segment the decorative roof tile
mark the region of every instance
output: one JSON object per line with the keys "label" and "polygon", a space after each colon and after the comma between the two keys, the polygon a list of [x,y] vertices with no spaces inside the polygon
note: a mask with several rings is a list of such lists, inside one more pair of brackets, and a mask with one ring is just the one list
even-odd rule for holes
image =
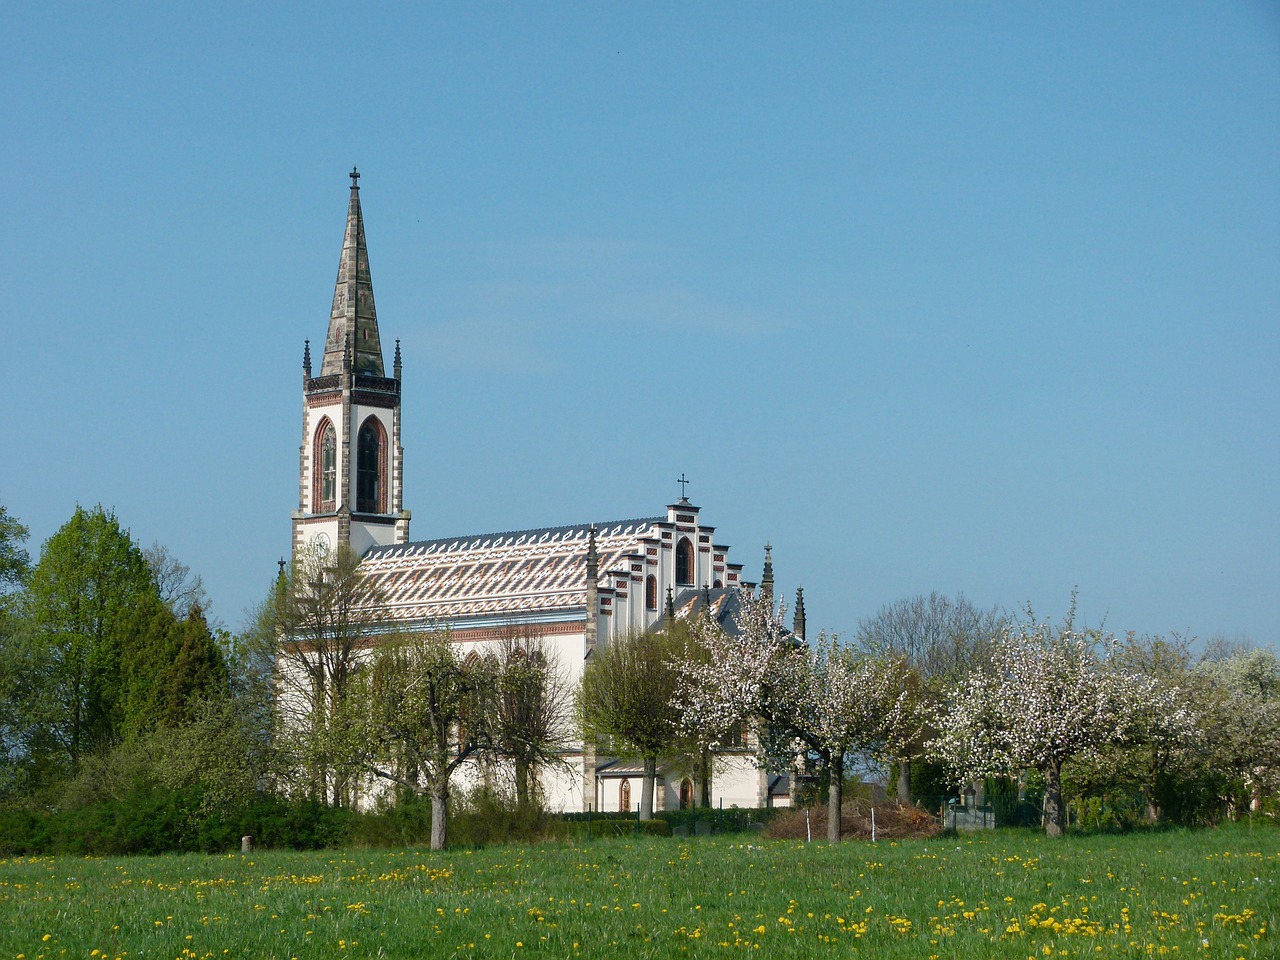
{"label": "decorative roof tile", "polygon": [[[413,542],[373,548],[362,561],[362,570],[384,597],[394,619],[415,622],[452,623],[469,619],[571,614],[586,607],[586,558],[591,524],[574,525]],[[629,557],[643,554],[643,540],[664,517],[652,517],[595,524],[601,586],[609,586],[617,570],[625,570]]]}

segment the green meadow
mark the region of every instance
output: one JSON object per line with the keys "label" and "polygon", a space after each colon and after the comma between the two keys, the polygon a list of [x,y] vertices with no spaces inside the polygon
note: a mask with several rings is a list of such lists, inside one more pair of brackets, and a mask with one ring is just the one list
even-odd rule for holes
{"label": "green meadow", "polygon": [[1103,957],[1276,957],[1280,951],[1274,932],[1280,907],[1280,830],[1235,824],[1218,829],[1048,838],[1022,831],[872,844],[853,841],[835,847],[738,835],[690,839],[654,837],[448,851],[356,850],[117,858],[30,857],[0,860],[0,959],[153,957],[172,958],[518,957],[671,957],[749,954],[763,957],[986,958]]}

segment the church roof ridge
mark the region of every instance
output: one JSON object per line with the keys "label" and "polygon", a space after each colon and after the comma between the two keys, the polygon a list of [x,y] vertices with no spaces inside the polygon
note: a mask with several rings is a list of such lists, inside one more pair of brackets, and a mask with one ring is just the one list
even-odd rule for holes
{"label": "church roof ridge", "polygon": [[620,534],[632,533],[638,529],[665,521],[665,517],[659,516],[568,524],[557,526],[489,532],[477,534],[436,538],[375,547],[366,555],[370,558],[383,557],[395,554],[440,547],[456,550],[468,549],[482,544],[487,541],[512,541],[522,538],[535,540],[569,534],[585,538],[593,526],[599,536],[606,536],[615,530]]}

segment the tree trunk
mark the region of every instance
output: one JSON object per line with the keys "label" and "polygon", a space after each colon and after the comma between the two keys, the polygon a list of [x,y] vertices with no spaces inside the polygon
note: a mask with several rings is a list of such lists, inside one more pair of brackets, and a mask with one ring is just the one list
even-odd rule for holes
{"label": "tree trunk", "polygon": [[841,838],[841,819],[843,792],[843,753],[833,753],[829,765],[828,818],[827,840],[831,843],[838,843]]}
{"label": "tree trunk", "polygon": [[517,756],[514,761],[515,788],[516,794],[516,806],[518,811],[523,812],[528,808],[530,800],[530,765],[527,760],[522,757]]}
{"label": "tree trunk", "polygon": [[431,850],[441,850],[445,848],[447,841],[447,824],[449,789],[447,777],[442,782],[433,785],[431,802]]}
{"label": "tree trunk", "polygon": [[897,788],[897,795],[899,800],[905,803],[911,803],[910,776],[910,761],[904,758],[899,761]]}
{"label": "tree trunk", "polygon": [[699,781],[700,791],[700,799],[698,805],[704,808],[711,808],[711,790],[712,768],[710,751],[702,751],[700,758]]}
{"label": "tree trunk", "polygon": [[1158,806],[1149,796],[1145,803],[1145,819],[1148,824],[1155,824],[1159,822],[1160,816],[1160,812]]}
{"label": "tree trunk", "polygon": [[1065,831],[1064,810],[1061,792],[1061,761],[1054,761],[1047,766],[1043,772],[1045,777],[1044,811],[1046,835],[1050,837],[1061,837]]}
{"label": "tree trunk", "polygon": [[656,773],[656,756],[647,756],[644,760],[644,774],[640,804],[639,820],[651,820],[653,816],[653,807]]}

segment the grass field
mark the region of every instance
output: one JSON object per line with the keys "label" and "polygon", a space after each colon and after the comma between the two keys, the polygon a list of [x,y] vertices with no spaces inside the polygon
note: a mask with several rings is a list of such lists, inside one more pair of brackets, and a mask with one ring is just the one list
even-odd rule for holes
{"label": "grass field", "polygon": [[735,836],[689,839],[655,838],[446,852],[398,851],[263,852],[246,855],[103,859],[27,858],[0,860],[0,960],[52,958],[389,957],[673,957],[748,953],[762,957],[975,958],[1114,957],[1280,957],[1280,941],[1273,934],[1280,908],[1280,830],[1234,826],[1220,829],[1048,840],[1027,832],[999,832],[975,837],[829,846]]}

